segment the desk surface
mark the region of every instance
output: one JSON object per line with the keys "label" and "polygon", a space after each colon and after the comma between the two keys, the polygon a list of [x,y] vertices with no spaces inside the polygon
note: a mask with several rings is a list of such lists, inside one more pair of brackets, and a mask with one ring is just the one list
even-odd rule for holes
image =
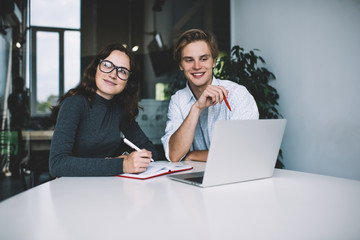
{"label": "desk surface", "polygon": [[[0,203],[0,239],[111,239],[279,239],[360,239],[360,181],[276,169],[273,178],[207,188],[201,188],[173,181],[164,176],[146,180],[127,179],[115,177],[62,177],[28,190]],[[194,171],[203,170],[204,164],[196,162],[189,162],[195,166]]]}

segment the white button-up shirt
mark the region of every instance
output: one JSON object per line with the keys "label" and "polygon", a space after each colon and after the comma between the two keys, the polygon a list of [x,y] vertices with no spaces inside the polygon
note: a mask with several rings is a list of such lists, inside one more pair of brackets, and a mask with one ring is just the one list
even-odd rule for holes
{"label": "white button-up shirt", "polygon": [[[214,125],[217,120],[228,120],[235,119],[239,120],[254,119],[258,119],[259,117],[258,109],[255,101],[253,97],[244,86],[228,80],[222,80],[213,78],[212,85],[222,86],[230,92],[227,99],[231,108],[231,112],[227,107],[225,101],[220,104],[208,107],[201,112],[196,128],[193,142],[190,151],[199,150],[208,150],[210,146]],[[165,134],[161,139],[165,151],[165,155],[168,160],[170,160],[169,155],[169,140],[172,135],[181,125],[189,113],[191,108],[196,101],[196,100],[187,83],[186,87],[176,92],[171,98],[167,115],[168,119],[166,125]]]}

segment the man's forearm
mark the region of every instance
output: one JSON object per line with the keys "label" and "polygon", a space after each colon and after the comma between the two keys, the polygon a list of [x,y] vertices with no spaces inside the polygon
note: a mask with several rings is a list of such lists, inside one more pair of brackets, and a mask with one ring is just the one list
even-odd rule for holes
{"label": "man's forearm", "polygon": [[185,159],[185,160],[200,161],[206,161],[207,159],[208,154],[208,150],[200,150],[196,151],[193,151],[188,154]]}
{"label": "man's forearm", "polygon": [[194,105],[193,105],[188,115],[178,129],[174,133],[170,138],[169,143],[169,156],[171,161],[178,161],[189,151],[194,139],[196,126],[201,112],[201,110]]}

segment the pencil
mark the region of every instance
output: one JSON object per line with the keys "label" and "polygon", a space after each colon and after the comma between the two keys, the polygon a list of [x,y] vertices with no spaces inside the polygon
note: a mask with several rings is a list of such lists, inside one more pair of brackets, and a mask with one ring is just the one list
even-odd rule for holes
{"label": "pencil", "polygon": [[224,100],[229,110],[231,111],[230,105],[229,104],[225,95],[224,96]]}

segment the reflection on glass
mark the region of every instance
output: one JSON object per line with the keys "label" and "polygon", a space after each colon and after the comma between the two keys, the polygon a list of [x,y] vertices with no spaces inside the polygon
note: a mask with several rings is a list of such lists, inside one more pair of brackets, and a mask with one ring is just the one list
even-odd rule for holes
{"label": "reflection on glass", "polygon": [[34,26],[44,26],[64,28],[73,28],[80,29],[80,0],[31,0],[30,2],[31,16],[31,20],[30,24]]}
{"label": "reflection on glass", "polygon": [[37,107],[38,112],[43,113],[50,113],[50,106],[56,103],[59,92],[59,37],[58,33],[50,32],[42,32],[38,31],[36,36],[37,38],[37,52],[36,50],[37,58],[36,67],[37,75]]}
{"label": "reflection on glass", "polygon": [[70,89],[75,87],[80,81],[80,32],[76,31],[65,31],[65,36],[64,34],[65,42],[65,47],[64,45],[65,51],[65,67],[64,71],[65,71],[64,75],[65,81],[64,88],[64,92],[66,92]]}

